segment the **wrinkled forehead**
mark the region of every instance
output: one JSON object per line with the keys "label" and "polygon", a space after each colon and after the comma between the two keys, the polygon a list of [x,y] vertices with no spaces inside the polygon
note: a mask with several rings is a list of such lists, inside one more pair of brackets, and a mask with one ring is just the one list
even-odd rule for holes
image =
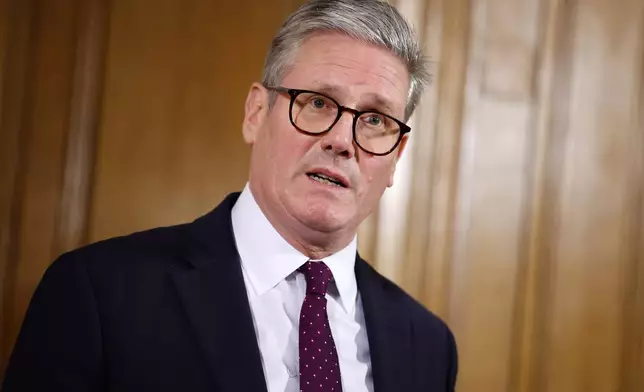
{"label": "wrinkled forehead", "polygon": [[291,88],[309,89],[330,95],[344,105],[356,106],[361,109],[377,109],[398,117],[403,118],[408,96],[410,78],[409,73],[404,63],[396,56],[385,48],[360,41],[339,33],[313,34],[303,42],[295,53],[290,66],[283,79],[284,86]]}

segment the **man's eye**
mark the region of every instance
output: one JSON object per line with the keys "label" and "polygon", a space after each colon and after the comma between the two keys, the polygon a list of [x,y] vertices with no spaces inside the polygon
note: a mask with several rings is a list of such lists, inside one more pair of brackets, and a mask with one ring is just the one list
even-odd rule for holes
{"label": "man's eye", "polygon": [[379,126],[383,123],[383,119],[381,117],[374,115],[370,115],[366,118],[366,122],[370,125],[375,126]]}
{"label": "man's eye", "polygon": [[326,106],[326,102],[324,99],[320,98],[314,98],[311,100],[311,104],[314,108],[318,109],[322,109]]}

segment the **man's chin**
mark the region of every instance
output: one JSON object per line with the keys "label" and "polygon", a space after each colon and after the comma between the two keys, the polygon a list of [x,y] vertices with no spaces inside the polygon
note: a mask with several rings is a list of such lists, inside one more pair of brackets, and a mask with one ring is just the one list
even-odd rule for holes
{"label": "man's chin", "polygon": [[285,204],[290,215],[298,221],[305,230],[310,230],[309,235],[314,234],[315,232],[327,234],[347,231],[350,227],[351,223],[355,216],[355,208],[353,202],[342,202],[335,200],[328,200],[324,198],[312,197],[309,195],[292,195],[293,197],[287,199]]}
{"label": "man's chin", "polygon": [[345,216],[347,215],[329,210],[315,210],[313,211],[308,211],[304,214],[302,214],[299,220],[305,226],[314,231],[322,233],[332,233],[342,231],[347,228],[349,219]]}

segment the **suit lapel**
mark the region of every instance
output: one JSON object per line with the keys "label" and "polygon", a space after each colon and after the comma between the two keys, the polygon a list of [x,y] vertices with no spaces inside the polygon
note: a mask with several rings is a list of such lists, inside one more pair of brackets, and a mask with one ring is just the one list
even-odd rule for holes
{"label": "suit lapel", "polygon": [[238,194],[229,197],[211,213],[186,226],[186,247],[187,257],[193,268],[187,271],[176,272],[173,277],[180,297],[197,338],[202,348],[218,391],[226,392],[239,391],[267,391],[262,365],[238,254],[236,250],[230,217],[230,213]]}
{"label": "suit lapel", "polygon": [[[193,268],[173,273],[173,278],[188,317],[202,349],[218,391],[224,392],[241,391],[267,392],[267,388],[242,272],[231,224],[231,209],[239,195],[233,194],[227,198],[211,213],[186,226],[186,256]],[[355,272],[363,307],[371,357],[373,379],[375,392],[394,392],[413,389],[413,351],[411,343],[411,322],[408,317],[392,299],[392,294],[387,292],[394,286],[357,255]]]}
{"label": "suit lapel", "polygon": [[374,388],[374,392],[391,392],[413,390],[413,352],[411,342],[411,322],[406,314],[392,301],[392,297],[386,291],[394,288],[392,284],[381,276],[361,258],[357,256],[355,272],[363,306],[371,359]]}

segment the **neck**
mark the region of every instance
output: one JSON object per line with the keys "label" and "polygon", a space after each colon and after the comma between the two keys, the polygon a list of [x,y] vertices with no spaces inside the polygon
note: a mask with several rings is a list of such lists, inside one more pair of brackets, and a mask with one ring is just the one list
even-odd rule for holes
{"label": "neck", "polygon": [[312,260],[320,260],[333,254],[341,250],[350,244],[352,238],[341,240],[339,238],[335,240],[328,239],[329,233],[317,233],[319,236],[312,235],[307,238],[304,236],[291,236],[289,230],[282,230],[277,226],[273,225],[282,237],[292,246]]}
{"label": "neck", "polygon": [[343,233],[336,233],[320,232],[309,227],[294,219],[286,223],[276,218],[270,209],[265,208],[260,205],[260,207],[269,221],[280,235],[292,246],[311,260],[320,260],[337,252],[349,245],[353,238],[353,235],[347,235]]}
{"label": "neck", "polygon": [[257,204],[267,219],[284,240],[300,252],[312,260],[320,260],[333,254],[343,249],[350,244],[356,233],[348,233],[343,231],[335,232],[323,232],[312,228],[293,218],[289,219],[286,223],[283,219],[278,219],[277,213],[260,197],[253,192],[251,187],[251,192]]}

